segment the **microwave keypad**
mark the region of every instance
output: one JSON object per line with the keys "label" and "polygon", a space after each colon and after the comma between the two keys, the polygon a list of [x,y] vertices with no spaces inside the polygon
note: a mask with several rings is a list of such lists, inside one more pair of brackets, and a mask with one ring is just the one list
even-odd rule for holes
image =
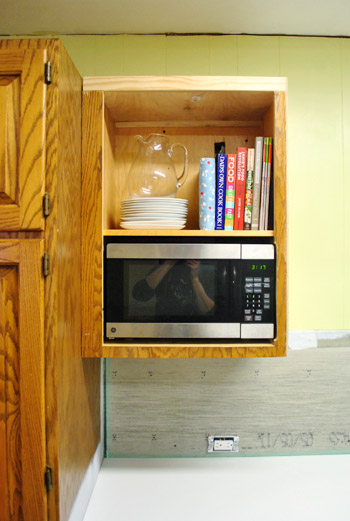
{"label": "microwave keypad", "polygon": [[245,295],[244,297],[245,301],[244,308],[244,322],[263,322],[264,314],[271,309],[271,281],[270,277],[245,277],[244,284]]}

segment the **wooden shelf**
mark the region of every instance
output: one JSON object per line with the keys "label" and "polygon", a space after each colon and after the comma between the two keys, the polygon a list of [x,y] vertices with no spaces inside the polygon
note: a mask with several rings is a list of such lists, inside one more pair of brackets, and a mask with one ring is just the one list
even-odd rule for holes
{"label": "wooden shelf", "polygon": [[262,357],[283,356],[283,351],[278,354],[275,343],[235,343],[187,344],[173,344],[169,343],[159,344],[139,344],[133,343],[127,344],[103,343],[101,356],[108,358],[249,358]]}
{"label": "wooden shelf", "polygon": [[254,238],[265,237],[273,237],[275,233],[271,230],[265,231],[222,231],[214,230],[216,231],[193,230],[140,230],[108,229],[103,232],[104,236],[154,236],[199,237],[218,237],[222,238],[238,237],[246,238],[250,237]]}

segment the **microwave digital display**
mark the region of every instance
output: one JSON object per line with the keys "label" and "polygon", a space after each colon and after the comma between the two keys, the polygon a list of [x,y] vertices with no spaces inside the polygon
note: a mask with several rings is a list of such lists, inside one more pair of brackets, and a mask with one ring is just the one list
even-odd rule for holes
{"label": "microwave digital display", "polygon": [[110,241],[105,247],[104,284],[104,306],[105,340],[124,339],[147,339],[162,340],[166,338],[195,340],[200,338],[215,339],[252,338],[273,338],[275,333],[275,262],[273,245],[263,245],[245,248],[242,244],[133,244]]}

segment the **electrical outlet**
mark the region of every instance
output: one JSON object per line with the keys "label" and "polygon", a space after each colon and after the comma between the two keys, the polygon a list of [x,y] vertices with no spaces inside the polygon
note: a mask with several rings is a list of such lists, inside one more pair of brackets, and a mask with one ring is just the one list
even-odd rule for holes
{"label": "electrical outlet", "polygon": [[238,442],[239,444],[239,436],[235,435],[218,435],[214,436],[208,436],[208,453],[219,452],[239,452]]}

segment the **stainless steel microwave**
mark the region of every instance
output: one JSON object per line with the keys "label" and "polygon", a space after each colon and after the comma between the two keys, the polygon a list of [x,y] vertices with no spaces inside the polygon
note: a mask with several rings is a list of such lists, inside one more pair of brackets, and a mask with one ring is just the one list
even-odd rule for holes
{"label": "stainless steel microwave", "polygon": [[255,340],[273,339],[276,334],[275,305],[275,248],[273,244],[263,244],[226,241],[216,242],[187,242],[183,239],[175,242],[168,238],[163,242],[153,239],[143,238],[142,242],[129,242],[120,238],[107,238],[105,242],[104,275],[104,315],[105,341],[130,341],[135,340],[170,341],[237,340]]}

